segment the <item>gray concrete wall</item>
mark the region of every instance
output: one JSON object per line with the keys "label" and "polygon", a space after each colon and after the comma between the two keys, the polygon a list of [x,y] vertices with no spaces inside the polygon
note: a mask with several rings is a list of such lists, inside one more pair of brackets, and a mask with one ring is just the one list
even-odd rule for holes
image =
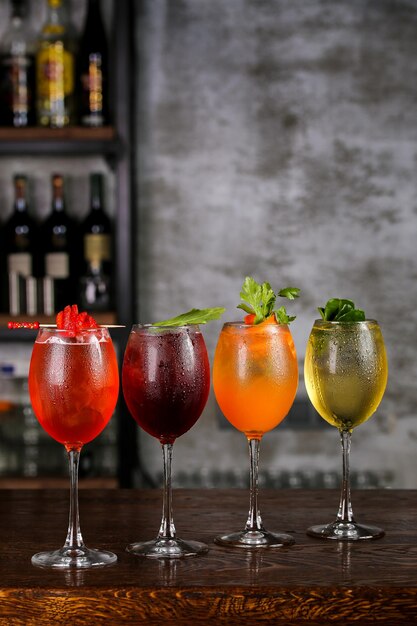
{"label": "gray concrete wall", "polygon": [[[382,325],[389,356],[390,376],[386,395],[376,415],[353,435],[352,466],[366,477],[394,486],[417,487],[416,422],[417,392],[416,259],[417,209],[416,193],[417,131],[417,4],[410,0],[209,0],[143,0],[137,16],[137,208],[138,318],[147,322],[195,307],[226,305],[225,321],[235,319],[241,283],[247,273],[278,288],[291,284],[302,288],[302,298],[288,308],[298,316],[292,327],[302,372],[305,345],[318,306],[332,296],[349,297]],[[200,422],[177,443],[176,471],[208,477],[217,469],[238,477],[248,469],[244,435],[222,428],[212,396]],[[300,471],[305,475],[338,472],[340,463],[337,432],[333,428],[294,429],[289,422],[264,437],[261,465],[273,475]],[[148,468],[155,473],[160,470],[159,445],[143,434],[140,445]],[[214,323],[204,329],[211,357],[222,324]],[[300,375],[300,398],[305,393]]]}

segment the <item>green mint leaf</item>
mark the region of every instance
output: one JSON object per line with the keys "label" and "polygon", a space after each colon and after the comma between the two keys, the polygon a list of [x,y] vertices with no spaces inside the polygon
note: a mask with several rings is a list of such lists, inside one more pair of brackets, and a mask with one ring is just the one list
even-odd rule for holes
{"label": "green mint leaf", "polygon": [[300,293],[300,289],[298,288],[289,287],[287,288],[282,289],[278,292],[278,296],[288,298],[289,300],[293,300],[298,297]]}
{"label": "green mint leaf", "polygon": [[365,320],[365,315],[364,311],[355,308],[355,304],[352,300],[333,298],[328,300],[324,308],[322,307],[317,307],[323,320],[328,321],[342,321],[346,322],[355,321],[361,321]]}
{"label": "green mint leaf", "polygon": [[215,307],[217,308],[197,309],[193,309],[176,317],[172,318],[152,324],[154,326],[162,327],[167,326],[182,326],[192,324],[199,324],[197,325],[205,324],[209,321],[219,319],[226,309],[222,307]]}

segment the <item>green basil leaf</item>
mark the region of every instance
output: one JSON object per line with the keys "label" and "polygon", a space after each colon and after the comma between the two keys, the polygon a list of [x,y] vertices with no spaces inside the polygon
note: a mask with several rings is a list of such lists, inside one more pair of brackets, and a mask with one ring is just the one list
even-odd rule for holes
{"label": "green basil leaf", "polygon": [[365,315],[364,311],[358,309],[354,309],[349,311],[342,316],[338,317],[338,321],[345,322],[349,322],[364,321],[365,319]]}
{"label": "green basil leaf", "polygon": [[324,321],[362,321],[366,319],[364,311],[355,308],[355,305],[353,301],[348,299],[343,299],[333,298],[328,300],[324,308],[322,307],[317,307]]}

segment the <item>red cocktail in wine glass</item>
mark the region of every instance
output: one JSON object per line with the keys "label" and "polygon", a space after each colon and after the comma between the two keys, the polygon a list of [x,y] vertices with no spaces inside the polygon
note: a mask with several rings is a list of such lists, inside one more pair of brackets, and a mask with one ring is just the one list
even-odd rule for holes
{"label": "red cocktail in wine glass", "polygon": [[84,444],[95,438],[109,422],[116,405],[119,387],[118,363],[108,329],[101,327],[69,331],[49,328],[39,330],[32,352],[29,375],[29,392],[35,415],[46,433],[65,446],[69,457],[71,486],[69,524],[66,541],[62,548],[51,552],[42,552],[32,556],[32,563],[39,566],[58,568],[85,568],[110,564],[117,560],[116,555],[110,552],[86,548],[80,530],[78,508],[78,468],[80,452]]}

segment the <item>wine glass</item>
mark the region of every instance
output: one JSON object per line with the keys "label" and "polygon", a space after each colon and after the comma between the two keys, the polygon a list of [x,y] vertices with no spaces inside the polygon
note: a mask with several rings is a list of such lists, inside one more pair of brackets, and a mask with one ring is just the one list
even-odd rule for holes
{"label": "wine glass", "polygon": [[216,398],[223,413],[233,426],[244,433],[249,443],[250,467],[250,505],[248,518],[244,530],[214,538],[217,544],[234,547],[249,548],[278,547],[294,543],[294,539],[288,534],[268,532],[263,526],[258,504],[258,471],[260,442],[264,433],[272,429],[282,421],[289,411],[294,401],[298,384],[298,367],[296,353],[289,327],[285,324],[263,323],[256,325],[248,325],[243,323],[231,322],[223,325],[215,352],[213,371],[213,382]]}
{"label": "wine glass", "polygon": [[343,460],[343,473],[340,502],[336,520],[328,524],[312,526],[307,531],[308,535],[321,538],[343,540],[354,540],[378,538],[384,536],[384,531],[379,528],[356,523],[352,512],[349,476],[349,456],[352,430],[370,418],[377,408],[383,396],[387,382],[388,372],[387,358],[382,334],[378,323],[373,320],[350,322],[341,322],[316,320],[309,337],[306,351],[304,368],[306,389],[311,402],[322,418],[338,429],[341,437]]}
{"label": "wine glass", "polygon": [[84,444],[94,439],[108,423],[116,406],[119,388],[118,366],[114,348],[107,328],[100,327],[75,331],[48,328],[40,329],[33,348],[29,372],[29,391],[34,412],[43,429],[53,438],[64,445],[68,453],[70,473],[70,503],[68,531],[64,546],[57,550],[37,553],[32,558],[32,563],[37,566],[57,568],[85,568],[108,565],[117,561],[116,555],[107,551],[87,548],[83,542],[79,521],[78,494],[78,470],[80,453]]}
{"label": "wine glass", "polygon": [[209,362],[204,338],[197,325],[171,326],[160,327],[136,324],[132,328],[125,351],[122,373],[122,383],[125,400],[131,414],[141,428],[161,442],[163,455],[164,477],[162,519],[158,535],[154,540],[133,543],[127,546],[127,551],[139,556],[176,558],[192,556],[208,551],[207,545],[194,541],[187,541],[177,538],[172,513],[171,463],[173,447],[175,440],[189,430],[199,418],[206,404],[209,392],[210,378]]}

